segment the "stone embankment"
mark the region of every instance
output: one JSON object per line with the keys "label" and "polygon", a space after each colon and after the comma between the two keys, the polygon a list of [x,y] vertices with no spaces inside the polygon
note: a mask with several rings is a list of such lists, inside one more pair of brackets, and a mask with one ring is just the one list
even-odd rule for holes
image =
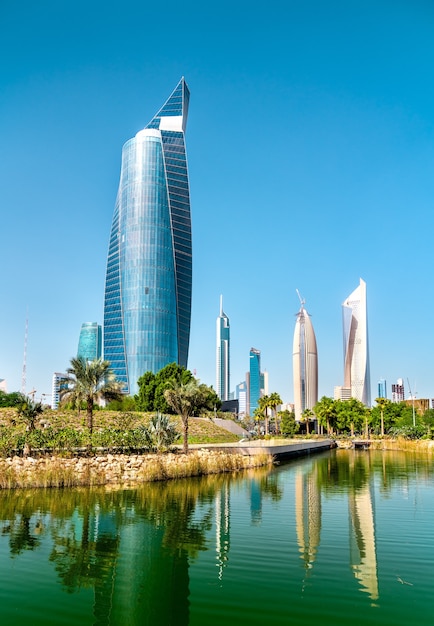
{"label": "stone embankment", "polygon": [[271,464],[273,460],[269,454],[250,456],[210,450],[200,449],[186,455],[173,453],[136,455],[113,455],[109,454],[100,456],[64,458],[52,456],[38,458],[17,456],[0,460],[0,489],[17,488],[92,486],[111,484],[135,485],[146,482],[242,470]]}

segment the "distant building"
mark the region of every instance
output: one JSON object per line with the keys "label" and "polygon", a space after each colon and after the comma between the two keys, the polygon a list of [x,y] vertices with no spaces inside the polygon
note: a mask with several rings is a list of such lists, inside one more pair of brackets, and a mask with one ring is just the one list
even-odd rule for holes
{"label": "distant building", "polygon": [[396,384],[392,384],[392,402],[396,402],[397,403],[402,402],[405,400],[405,396],[404,383],[402,378],[398,378]]}
{"label": "distant building", "polygon": [[52,397],[51,408],[55,410],[57,409],[59,404],[60,398],[60,394],[61,390],[67,387],[66,378],[67,380],[67,374],[65,373],[54,372],[52,379]]}
{"label": "distant building", "polygon": [[299,421],[305,409],[312,409],[318,401],[318,360],[316,339],[312,323],[309,315],[304,306],[304,301],[302,301],[300,310],[297,315],[293,340],[293,385],[295,412],[295,418]]}
{"label": "distant building", "polygon": [[337,400],[345,401],[351,399],[352,395],[351,388],[347,387],[339,386],[335,386],[334,389],[334,399]]}
{"label": "distant building", "polygon": [[248,391],[247,386],[247,382],[243,381],[236,386],[235,397],[239,401],[238,415],[241,420],[244,417],[248,414],[247,407],[248,402],[247,395]]}
{"label": "distant building", "polygon": [[351,397],[356,398],[367,406],[371,406],[370,378],[367,314],[366,283],[361,278],[359,285],[345,300],[342,305],[343,323],[344,371],[344,388],[351,388]]}
{"label": "distant building", "polygon": [[7,393],[7,387],[6,380],[4,379],[0,379],[0,391]]}
{"label": "distant building", "polygon": [[387,398],[387,387],[386,380],[384,379],[380,379],[378,383],[378,393],[377,397],[380,398]]}
{"label": "distant building", "polygon": [[259,399],[261,396],[261,390],[263,383],[263,378],[261,382],[261,365],[260,363],[261,351],[255,348],[251,348],[250,351],[249,382],[249,412],[252,416],[258,405]]}
{"label": "distant building", "polygon": [[86,322],[82,324],[78,345],[77,357],[83,357],[88,361],[92,361],[101,357],[102,353],[102,335],[101,326],[96,322]]}
{"label": "distant building", "polygon": [[419,415],[423,415],[430,407],[430,401],[429,399],[417,398],[410,398],[406,400],[403,401],[409,406],[414,407],[416,411]]}
{"label": "distant building", "polygon": [[229,318],[223,311],[223,299],[221,295],[220,300],[220,312],[216,322],[216,389],[218,397],[223,401],[230,400],[230,329]]}
{"label": "distant building", "polygon": [[239,401],[236,399],[231,399],[226,401],[222,401],[222,405],[219,411],[233,413],[234,417],[237,418],[239,417]]}

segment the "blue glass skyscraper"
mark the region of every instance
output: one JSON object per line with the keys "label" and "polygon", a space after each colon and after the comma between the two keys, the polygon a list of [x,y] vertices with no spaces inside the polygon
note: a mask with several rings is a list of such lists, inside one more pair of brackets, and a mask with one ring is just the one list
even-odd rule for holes
{"label": "blue glass skyscraper", "polygon": [[89,361],[92,361],[101,357],[102,347],[101,326],[95,322],[86,322],[82,324],[78,346],[77,357],[82,357]]}
{"label": "blue glass skyscraper", "polygon": [[261,396],[261,388],[263,388],[263,382],[261,386],[261,378],[260,351],[252,347],[250,350],[249,383],[249,405],[250,415],[253,415],[255,410],[258,406],[259,400]]}
{"label": "blue glass skyscraper", "polygon": [[188,174],[184,136],[188,116],[189,91],[183,77],[167,101],[146,127],[124,145],[119,188],[115,206],[108,253],[105,293],[104,318],[104,358],[109,361],[115,374],[124,385],[125,392],[131,394],[137,393],[137,380],[146,371],[156,372],[169,363],[176,362],[186,367],[188,357],[191,311],[192,265],[191,223]]}

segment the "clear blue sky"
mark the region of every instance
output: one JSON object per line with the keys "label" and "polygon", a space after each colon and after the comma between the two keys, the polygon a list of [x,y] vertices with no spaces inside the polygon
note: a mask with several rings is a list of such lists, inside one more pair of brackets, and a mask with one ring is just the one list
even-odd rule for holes
{"label": "clear blue sky", "polygon": [[65,370],[76,351],[82,321],[102,321],[105,265],[123,143],[146,125],[184,74],[191,92],[187,141],[192,207],[194,266],[190,367],[204,383],[215,385],[215,324],[221,295],[232,327],[232,387],[245,378],[251,346],[262,350],[262,367],[269,372],[270,391],[278,391],[285,401],[292,401],[292,342],[299,289],[312,316],[319,348],[319,395],[333,395],[333,387],[343,383],[341,303],[363,277],[367,285],[373,399],[381,376],[390,384],[402,376],[421,397],[434,397],[432,252],[434,225],[434,3],[430,0],[292,0],[255,3],[244,1],[147,3],[142,1],[59,0],[0,1],[0,147],[1,231],[0,378],[6,378],[9,391],[21,389],[25,322],[28,307],[27,390],[50,394],[52,372]]}

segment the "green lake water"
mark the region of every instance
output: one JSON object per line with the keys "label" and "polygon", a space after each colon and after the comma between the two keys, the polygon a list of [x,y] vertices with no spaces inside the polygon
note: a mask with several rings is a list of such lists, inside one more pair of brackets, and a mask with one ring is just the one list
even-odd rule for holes
{"label": "green lake water", "polygon": [[434,472],[430,458],[410,453],[338,450],[289,462],[272,470],[264,469],[231,476],[223,475],[148,485],[135,489],[85,489],[0,492],[0,626],[43,625],[197,626],[350,625],[434,625]]}

